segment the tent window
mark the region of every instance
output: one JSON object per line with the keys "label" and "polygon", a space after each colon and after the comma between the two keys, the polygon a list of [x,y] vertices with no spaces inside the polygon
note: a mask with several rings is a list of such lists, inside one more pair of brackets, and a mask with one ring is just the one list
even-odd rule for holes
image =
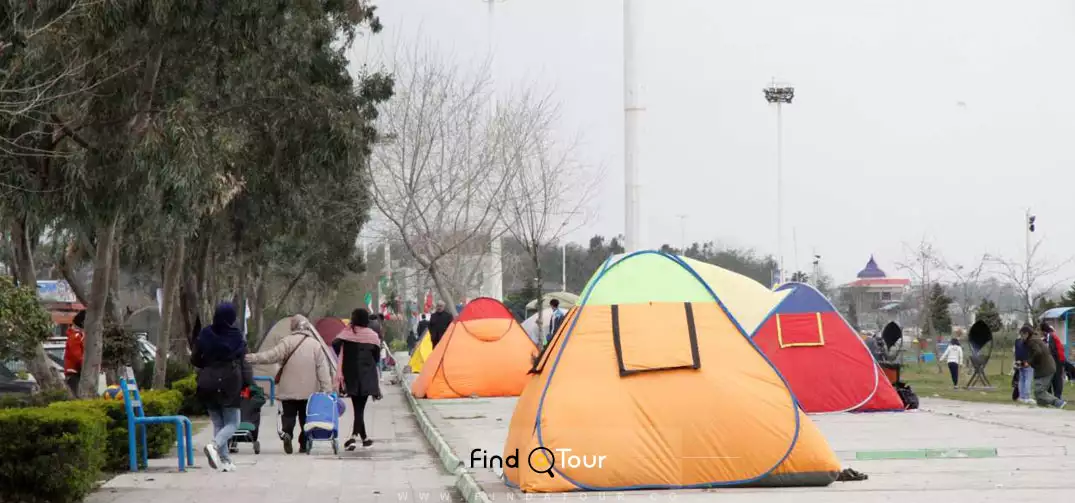
{"label": "tent window", "polygon": [[781,348],[798,347],[813,347],[824,346],[824,337],[821,313],[791,314],[777,314],[776,319],[778,340]]}
{"label": "tent window", "polygon": [[611,305],[611,327],[620,375],[625,376],[642,372],[682,369],[696,369],[701,368],[693,309],[691,303],[648,303],[650,304]]}

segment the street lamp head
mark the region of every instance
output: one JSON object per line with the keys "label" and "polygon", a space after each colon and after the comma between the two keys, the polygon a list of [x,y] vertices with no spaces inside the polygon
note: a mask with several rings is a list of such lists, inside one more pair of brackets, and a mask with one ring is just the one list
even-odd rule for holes
{"label": "street lamp head", "polygon": [[763,89],[766,100],[770,103],[784,103],[791,104],[794,97],[794,88],[790,86],[778,85],[774,85]]}

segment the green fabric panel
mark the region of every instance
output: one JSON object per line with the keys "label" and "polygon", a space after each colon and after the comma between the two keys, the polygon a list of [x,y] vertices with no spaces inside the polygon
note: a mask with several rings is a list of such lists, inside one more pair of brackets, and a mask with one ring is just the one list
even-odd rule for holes
{"label": "green fabric panel", "polygon": [[589,294],[586,305],[634,304],[652,302],[712,302],[713,298],[703,283],[689,271],[673,260],[657,254],[647,253],[620,260],[610,266],[603,276],[598,279],[597,274],[590,281],[581,297],[585,298]]}

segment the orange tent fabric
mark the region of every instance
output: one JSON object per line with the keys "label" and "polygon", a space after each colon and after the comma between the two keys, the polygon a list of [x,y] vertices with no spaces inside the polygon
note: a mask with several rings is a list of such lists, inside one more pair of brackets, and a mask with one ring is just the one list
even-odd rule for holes
{"label": "orange tent fabric", "polygon": [[698,488],[742,485],[817,486],[832,484],[840,470],[840,462],[810,418],[800,411],[787,384],[697,272],[679,257],[649,250],[608,262],[595,276],[536,365],[536,374],[523,392],[514,411],[503,456],[517,456],[515,467],[503,466],[507,482],[525,492]]}
{"label": "orange tent fabric", "polygon": [[478,298],[467,304],[449,327],[423,366],[420,374],[412,386],[412,394],[418,398],[444,399],[449,398],[519,396],[530,377],[528,373],[538,352],[537,347],[503,304],[493,298]]}

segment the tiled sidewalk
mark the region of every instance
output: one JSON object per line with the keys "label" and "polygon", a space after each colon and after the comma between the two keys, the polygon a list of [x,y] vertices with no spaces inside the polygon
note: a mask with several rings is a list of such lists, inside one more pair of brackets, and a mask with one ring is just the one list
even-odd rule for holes
{"label": "tiled sidewalk", "polygon": [[[382,384],[384,399],[367,405],[366,417],[368,430],[375,443],[371,448],[333,455],[329,442],[316,443],[311,455],[297,454],[285,455],[276,434],[278,416],[275,407],[263,407],[260,437],[262,448],[260,455],[254,455],[250,444],[240,444],[240,453],[231,455],[238,468],[236,472],[224,473],[210,469],[201,450],[211,435],[211,427],[196,435],[196,466],[185,473],[176,472],[174,458],[152,460],[149,472],[125,473],[115,477],[86,499],[86,503],[193,503],[208,502],[231,503],[257,503],[400,502],[411,501],[438,502],[459,501],[452,477],[444,472],[421,433],[399,387],[386,382]],[[348,409],[341,421],[341,435],[349,435],[352,422],[349,402]]]}

